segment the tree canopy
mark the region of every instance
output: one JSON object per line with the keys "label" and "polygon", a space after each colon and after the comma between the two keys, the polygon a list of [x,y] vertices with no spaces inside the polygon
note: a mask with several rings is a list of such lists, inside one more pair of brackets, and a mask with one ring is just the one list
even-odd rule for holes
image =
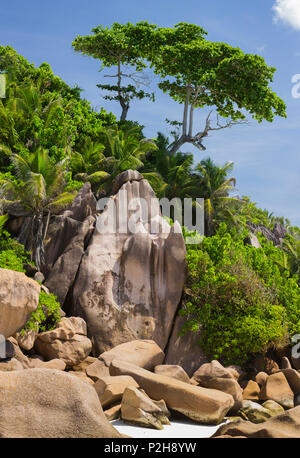
{"label": "tree canopy", "polygon": [[[154,100],[154,95],[139,89],[140,85],[145,85],[145,81],[141,73],[147,66],[144,59],[150,51],[153,34],[155,26],[143,21],[135,25],[130,23],[124,25],[116,23],[112,24],[111,28],[107,27],[99,26],[92,29],[93,34],[88,36],[77,36],[72,44],[75,51],[94,57],[102,62],[102,69],[106,67],[109,68],[116,66],[118,72],[114,75],[105,75],[105,77],[116,78],[117,82],[115,85],[107,84],[98,84],[97,86],[104,90],[117,93],[114,95],[104,95],[106,99],[119,101],[122,109],[120,120],[125,120],[132,99],[142,99],[146,97]],[[132,82],[125,86],[122,83],[125,77]],[[125,67],[129,67],[128,71]]]}

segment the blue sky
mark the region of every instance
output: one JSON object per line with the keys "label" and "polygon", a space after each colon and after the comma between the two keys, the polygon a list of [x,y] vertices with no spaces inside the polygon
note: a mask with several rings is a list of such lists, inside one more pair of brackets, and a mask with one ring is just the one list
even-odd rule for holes
{"label": "blue sky", "polygon": [[[247,52],[262,55],[268,64],[277,68],[272,88],[286,101],[288,118],[275,120],[272,124],[267,123],[257,124],[253,119],[248,126],[239,126],[213,133],[206,141],[207,151],[203,153],[189,146],[184,150],[193,152],[197,161],[209,155],[219,164],[231,159],[235,164],[234,174],[237,179],[238,195],[248,195],[262,207],[289,218],[292,224],[300,226],[300,100],[292,97],[292,76],[300,73],[300,0],[253,0],[249,2],[238,0],[215,0],[211,3],[204,0],[151,0],[112,0],[108,2],[101,0],[59,0],[17,0],[2,4],[0,22],[0,44],[12,46],[27,59],[37,65],[47,61],[52,67],[54,72],[71,85],[78,85],[84,89],[83,95],[97,108],[102,106],[119,116],[118,104],[104,101],[96,84],[104,80],[99,71],[99,63],[91,58],[78,55],[72,49],[71,44],[76,35],[89,34],[92,28],[101,24],[108,26],[115,22],[134,22],[145,20],[163,26],[171,26],[181,21],[195,23],[202,26],[208,33],[208,40],[226,42]],[[158,130],[168,133],[165,118],[182,121],[182,107],[156,89],[156,103],[146,102],[136,102],[129,112],[129,119],[137,120],[146,126],[145,134],[152,138]],[[199,112],[196,117],[196,127],[202,125],[206,113]]]}

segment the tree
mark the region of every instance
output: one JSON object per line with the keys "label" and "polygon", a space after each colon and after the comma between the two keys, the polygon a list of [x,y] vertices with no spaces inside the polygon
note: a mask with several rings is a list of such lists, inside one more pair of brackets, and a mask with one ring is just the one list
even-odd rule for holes
{"label": "tree", "polygon": [[[140,126],[135,126],[125,130],[119,129],[117,125],[115,125],[109,128],[104,128],[102,132],[102,139],[105,145],[104,159],[99,162],[99,166],[110,175],[101,186],[107,192],[111,190],[112,184],[117,175],[122,172],[129,169],[133,169],[137,170],[143,167],[146,154],[157,149],[155,142],[149,139],[140,138]],[[154,173],[145,173],[145,177],[153,180],[156,178]]]}
{"label": "tree", "polygon": [[54,165],[51,161],[47,151],[39,147],[35,152],[30,154],[26,159],[16,154],[11,154],[11,160],[14,166],[18,180],[13,180],[5,178],[0,181],[0,196],[2,201],[6,205],[11,201],[18,201],[24,209],[27,215],[24,221],[19,237],[19,241],[25,245],[26,249],[32,252],[32,258],[40,271],[44,264],[44,240],[46,236],[51,213],[54,208],[61,209],[68,204],[74,199],[76,192],[63,192],[64,180],[64,164],[61,162]]}
{"label": "tree", "polygon": [[[158,28],[154,31],[157,35],[156,46],[151,51],[148,57],[155,72],[163,79],[158,86],[176,101],[184,106],[181,136],[172,144],[172,152],[176,151],[185,143],[191,143],[200,149],[205,150],[203,141],[211,131],[223,129],[245,121],[245,112],[250,113],[252,117],[259,122],[265,120],[272,122],[275,115],[286,117],[285,106],[284,102],[273,92],[269,86],[273,79],[275,68],[267,66],[263,58],[257,55],[246,54],[238,48],[233,47],[225,43],[211,42],[205,39],[206,32],[200,27],[191,24],[179,23],[174,29]],[[217,114],[216,125],[212,125],[212,110],[207,116],[204,128],[195,133],[193,131],[194,109],[215,106]],[[227,118],[227,122],[221,122],[219,117]]]}
{"label": "tree", "polygon": [[220,168],[209,158],[202,161],[196,166],[195,172],[198,177],[199,195],[204,198],[205,226],[205,234],[208,236],[212,236],[219,223],[234,218],[232,210],[237,204],[238,200],[229,195],[235,188],[236,181],[234,177],[227,178],[228,173],[233,169],[233,162],[228,162]]}
{"label": "tree", "polygon": [[[99,88],[116,94],[103,96],[106,99],[119,101],[122,110],[120,120],[124,121],[127,116],[131,101],[136,98],[138,99],[149,98],[154,101],[154,95],[138,89],[140,85],[145,85],[146,81],[144,76],[141,72],[147,66],[144,60],[151,46],[153,34],[155,26],[143,21],[134,25],[130,23],[124,25],[116,23],[112,24],[111,28],[100,26],[92,29],[93,35],[81,37],[77,36],[72,44],[74,50],[93,57],[102,61],[102,70],[105,66],[109,68],[113,67],[117,68],[115,75],[105,75],[105,77],[116,78],[116,85],[104,84],[97,84]],[[130,80],[130,84],[123,86],[123,79],[126,78]],[[126,71],[126,66],[131,67]]]}
{"label": "tree", "polygon": [[92,185],[96,185],[100,183],[107,178],[109,174],[101,169],[101,164],[103,164],[105,157],[103,153],[105,146],[101,143],[93,142],[88,139],[83,147],[80,152],[75,151],[71,151],[70,154],[68,164],[69,168],[72,172],[75,180],[82,181],[84,182],[89,181]]}

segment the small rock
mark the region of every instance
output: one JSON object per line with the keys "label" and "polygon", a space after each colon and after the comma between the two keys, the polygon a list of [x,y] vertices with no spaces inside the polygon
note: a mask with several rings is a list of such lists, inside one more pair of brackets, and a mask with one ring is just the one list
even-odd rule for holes
{"label": "small rock", "polygon": [[289,360],[286,356],[281,359],[281,369],[292,369],[292,368],[291,364]]}
{"label": "small rock", "polygon": [[127,422],[137,424],[141,426],[159,429],[159,430],[163,429],[163,424],[170,424],[168,419],[169,413],[163,400],[161,403],[162,408],[161,409],[157,402],[155,403],[143,392],[134,387],[127,387],[124,392],[121,405],[121,415],[123,420]]}
{"label": "small rock", "polygon": [[262,423],[268,419],[272,416],[271,412],[259,404],[252,401],[246,400],[248,401],[243,401],[242,406],[239,411],[239,413],[244,419],[256,424]]}
{"label": "small rock", "polygon": [[35,281],[41,283],[43,283],[45,279],[44,275],[43,274],[43,273],[38,271],[38,272],[35,273],[33,278],[34,278]]}
{"label": "small rock", "polygon": [[267,400],[269,401],[265,401],[262,405],[263,407],[271,412],[272,416],[275,416],[280,414],[284,412],[285,411],[283,407],[276,402],[272,400]]}
{"label": "small rock", "polygon": [[268,376],[269,375],[264,372],[260,372],[256,375],[255,379],[258,385],[261,387],[264,385],[268,377]]}
{"label": "small rock", "polygon": [[35,341],[38,334],[38,331],[32,329],[28,331],[23,334],[21,333],[17,333],[15,337],[20,347],[21,348],[27,351],[30,351],[34,346]]}
{"label": "small rock", "polygon": [[260,388],[256,381],[252,381],[254,380],[249,380],[247,385],[245,389],[243,391],[243,399],[246,400],[258,401],[259,399]]}

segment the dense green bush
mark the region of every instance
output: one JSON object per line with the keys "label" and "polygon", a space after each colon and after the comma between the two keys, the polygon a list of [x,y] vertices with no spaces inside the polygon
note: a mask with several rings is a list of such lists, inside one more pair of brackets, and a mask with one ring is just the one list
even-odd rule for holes
{"label": "dense green bush", "polygon": [[23,245],[19,243],[14,239],[12,239],[7,231],[3,231],[2,234],[0,231],[0,268],[3,268],[13,270],[20,272],[26,272],[22,265],[25,263],[29,263],[28,253],[26,253]]}
{"label": "dense green bush", "polygon": [[228,364],[242,364],[256,354],[266,352],[269,348],[282,346],[289,342],[289,336],[300,332],[300,290],[295,277],[291,277],[289,270],[281,264],[283,252],[265,240],[261,239],[262,248],[256,249],[248,245],[244,245],[245,232],[233,235],[228,232],[225,224],[222,224],[217,234],[209,238],[205,237],[200,245],[188,245],[187,259],[189,272],[182,314],[188,317],[184,332],[189,330],[196,331],[201,327],[201,337],[200,344],[208,356]]}
{"label": "dense green bush", "polygon": [[42,290],[40,294],[39,301],[39,305],[36,311],[31,314],[31,317],[22,331],[23,335],[26,331],[33,330],[48,331],[55,328],[57,323],[60,321],[60,305],[53,294],[47,294]]}

